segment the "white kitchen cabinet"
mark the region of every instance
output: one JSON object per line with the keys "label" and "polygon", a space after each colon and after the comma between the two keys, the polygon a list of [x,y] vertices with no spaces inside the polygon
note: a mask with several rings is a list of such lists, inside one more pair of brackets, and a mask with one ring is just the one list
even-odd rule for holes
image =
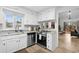
{"label": "white kitchen cabinet", "polygon": [[48,49],[53,51],[57,46],[57,36],[56,31],[52,32],[48,32],[47,35],[47,47]]}
{"label": "white kitchen cabinet", "polygon": [[24,24],[31,25],[38,25],[38,16],[35,14],[30,14],[28,13],[25,18],[28,20],[24,20]]}
{"label": "white kitchen cabinet", "polygon": [[15,36],[11,38],[11,36],[9,40],[8,38],[6,41],[7,45],[6,43],[7,47],[6,46],[7,50],[6,48],[7,52],[8,53],[15,52],[22,49],[27,47],[27,36],[25,35],[17,35],[19,36]]}
{"label": "white kitchen cabinet", "polygon": [[48,20],[51,19],[55,19],[55,9],[52,9],[48,10],[47,14],[47,18]]}
{"label": "white kitchen cabinet", "polygon": [[53,44],[52,39],[52,34],[51,33],[47,33],[47,48],[50,50],[52,50],[52,42]]}
{"label": "white kitchen cabinet", "polygon": [[55,8],[50,8],[52,9],[48,9],[40,13],[39,17],[39,21],[44,21],[49,20],[53,19],[52,20],[54,19],[55,21]]}
{"label": "white kitchen cabinet", "polygon": [[6,53],[6,41],[5,40],[1,40],[1,37],[0,40],[0,53]]}
{"label": "white kitchen cabinet", "polygon": [[9,53],[14,52],[18,50],[18,39],[17,38],[13,38],[13,39],[6,40],[7,42],[7,53]]}
{"label": "white kitchen cabinet", "polygon": [[27,37],[25,36],[19,38],[19,44],[18,42],[19,48],[19,50],[27,47]]}

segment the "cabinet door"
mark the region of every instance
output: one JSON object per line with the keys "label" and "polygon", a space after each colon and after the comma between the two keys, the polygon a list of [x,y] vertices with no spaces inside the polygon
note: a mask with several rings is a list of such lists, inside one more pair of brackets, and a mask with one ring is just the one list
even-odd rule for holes
{"label": "cabinet door", "polygon": [[6,41],[0,40],[0,53],[6,53]]}
{"label": "cabinet door", "polygon": [[48,33],[47,36],[47,48],[50,50],[52,50],[52,38],[51,33]]}
{"label": "cabinet door", "polygon": [[23,36],[24,37],[19,38],[19,49],[22,49],[27,47],[27,37]]}
{"label": "cabinet door", "polygon": [[18,39],[10,39],[8,40],[7,41],[7,51],[8,53],[17,51],[18,49]]}
{"label": "cabinet door", "polygon": [[57,35],[56,34],[58,33],[54,32],[49,32],[51,33],[47,33],[47,47],[48,49],[53,51],[57,46]]}
{"label": "cabinet door", "polygon": [[48,44],[47,47],[47,48],[52,51],[53,47],[52,49],[52,45]]}
{"label": "cabinet door", "polygon": [[53,51],[54,50],[56,46],[54,45],[56,45],[55,41],[56,43],[56,35],[54,34],[57,34],[53,32],[49,32],[48,34],[47,32],[47,47],[48,49]]}

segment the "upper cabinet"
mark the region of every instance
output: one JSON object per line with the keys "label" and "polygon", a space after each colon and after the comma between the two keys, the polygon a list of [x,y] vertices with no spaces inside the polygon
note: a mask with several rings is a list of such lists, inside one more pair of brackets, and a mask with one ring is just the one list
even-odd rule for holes
{"label": "upper cabinet", "polygon": [[24,23],[26,25],[37,25],[38,23],[38,18],[36,17],[39,17],[35,14],[31,13],[26,13]]}
{"label": "upper cabinet", "polygon": [[39,22],[40,28],[40,30],[44,30],[51,31],[56,29],[56,21],[54,20],[47,20],[49,21],[45,20],[47,21],[41,21]]}
{"label": "upper cabinet", "polygon": [[44,21],[48,20],[55,19],[55,8],[50,8],[52,9],[46,9],[45,11],[41,12],[40,13],[39,17],[39,21]]}

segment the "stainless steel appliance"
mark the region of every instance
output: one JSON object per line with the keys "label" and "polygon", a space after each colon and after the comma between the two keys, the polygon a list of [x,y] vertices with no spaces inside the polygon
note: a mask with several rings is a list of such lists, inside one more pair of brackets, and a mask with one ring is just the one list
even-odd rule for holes
{"label": "stainless steel appliance", "polygon": [[39,33],[38,34],[37,39],[37,43],[38,43],[46,47],[46,42],[47,32],[43,31]]}
{"label": "stainless steel appliance", "polygon": [[35,33],[28,33],[28,40],[27,38],[28,42],[27,40],[27,46],[31,46],[31,45],[35,44],[35,38],[36,40]]}

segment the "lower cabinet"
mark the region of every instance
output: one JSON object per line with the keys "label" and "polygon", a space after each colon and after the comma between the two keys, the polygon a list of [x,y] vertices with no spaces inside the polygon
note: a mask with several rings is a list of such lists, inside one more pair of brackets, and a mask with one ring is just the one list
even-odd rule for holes
{"label": "lower cabinet", "polygon": [[52,33],[50,32],[48,33],[47,34],[47,48],[50,50],[52,50],[52,42],[53,44],[52,39]]}
{"label": "lower cabinet", "polygon": [[20,36],[22,35],[18,36],[15,36],[11,38],[11,37],[7,39],[7,37],[5,40],[1,40],[0,38],[0,53],[10,53],[15,52],[22,49],[27,47],[27,36],[26,35],[22,36],[24,35]]}
{"label": "lower cabinet", "polygon": [[19,45],[18,43],[19,49],[23,49],[23,48],[27,47],[27,37],[25,35],[24,37],[20,37],[19,40]]}
{"label": "lower cabinet", "polygon": [[6,41],[4,40],[0,40],[0,53],[5,53],[6,51]]}
{"label": "lower cabinet", "polygon": [[47,35],[47,48],[52,51],[57,47],[57,36],[56,32],[48,32]]}
{"label": "lower cabinet", "polygon": [[7,53],[12,52],[14,52],[18,50],[18,39],[14,38],[16,39],[12,39],[6,40],[7,44],[7,50],[6,48],[7,52]]}

